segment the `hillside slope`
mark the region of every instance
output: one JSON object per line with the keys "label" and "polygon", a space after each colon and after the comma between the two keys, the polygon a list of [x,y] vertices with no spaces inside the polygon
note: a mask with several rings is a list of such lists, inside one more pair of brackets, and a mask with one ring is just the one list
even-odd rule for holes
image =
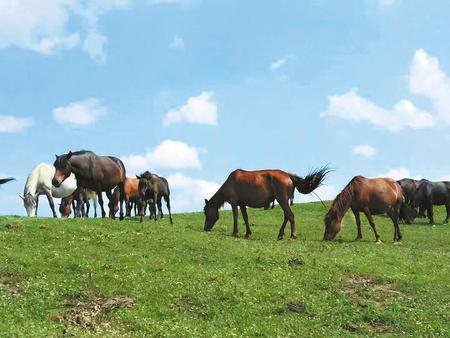
{"label": "hillside slope", "polygon": [[[240,239],[231,238],[232,220],[230,212],[225,211],[211,233],[203,233],[203,213],[175,215],[173,227],[165,219],[157,224],[147,219],[142,225],[135,219],[121,222],[101,219],[65,220],[0,217],[0,336],[60,336],[67,333],[82,336],[291,336],[339,336],[353,334],[435,335],[450,336],[450,225],[427,226],[424,219],[413,225],[402,225],[403,245],[392,245],[393,227],[389,219],[376,216],[377,226],[384,244],[376,245],[368,222],[363,218],[363,242],[353,242],[357,232],[352,215],[347,215],[344,228],[333,243],[322,243],[324,208],[319,202],[294,206],[300,237],[297,241],[287,240],[275,241],[282,218],[282,210],[250,210],[249,215],[253,233],[251,240],[242,239],[246,228],[240,219]],[[444,217],[442,208],[437,208],[436,220],[441,223]]]}

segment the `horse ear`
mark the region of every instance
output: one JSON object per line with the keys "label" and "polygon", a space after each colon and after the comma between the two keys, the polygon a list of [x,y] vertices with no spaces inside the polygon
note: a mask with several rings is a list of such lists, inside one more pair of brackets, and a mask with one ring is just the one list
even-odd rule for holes
{"label": "horse ear", "polygon": [[59,156],[55,154],[56,159],[60,158],[59,157]]}
{"label": "horse ear", "polygon": [[205,200],[205,205],[207,205],[209,201],[206,199]]}
{"label": "horse ear", "polygon": [[137,175],[136,176],[137,179],[141,179],[141,176]]}
{"label": "horse ear", "polygon": [[19,195],[19,196],[22,200],[26,200],[25,199],[23,196]]}
{"label": "horse ear", "polygon": [[72,155],[72,151],[69,151],[68,155],[67,153],[67,159],[70,159]]}

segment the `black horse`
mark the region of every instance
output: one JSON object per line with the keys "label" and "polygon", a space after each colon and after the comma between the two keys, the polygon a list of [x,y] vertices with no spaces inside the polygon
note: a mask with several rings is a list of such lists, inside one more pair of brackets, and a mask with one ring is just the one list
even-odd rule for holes
{"label": "black horse", "polygon": [[428,211],[427,212],[430,224],[434,224],[433,205],[445,205],[446,209],[446,217],[444,223],[448,223],[450,216],[450,182],[447,181],[433,182],[426,180],[422,180],[412,198],[411,204],[414,208],[418,207]]}
{"label": "black horse", "polygon": [[158,214],[154,213],[154,217],[155,221],[163,217],[161,199],[164,198],[169,213],[170,223],[173,224],[171,212],[170,201],[170,191],[168,182],[165,178],[149,172],[147,171],[140,175],[135,175],[139,180],[139,188],[140,200],[138,204],[139,206],[139,213],[142,221],[144,213],[144,209],[147,201],[150,205],[150,217],[152,217],[152,210],[156,210],[155,203],[158,209]]}
{"label": "black horse", "polygon": [[[412,199],[421,182],[426,181],[425,179],[417,180],[409,178],[406,178],[402,179],[397,181],[397,182],[402,188],[404,194],[405,202],[408,206],[412,207]],[[414,207],[414,211],[417,213],[414,217],[424,218],[425,216],[425,211],[423,207],[419,207],[418,214],[416,209]]]}

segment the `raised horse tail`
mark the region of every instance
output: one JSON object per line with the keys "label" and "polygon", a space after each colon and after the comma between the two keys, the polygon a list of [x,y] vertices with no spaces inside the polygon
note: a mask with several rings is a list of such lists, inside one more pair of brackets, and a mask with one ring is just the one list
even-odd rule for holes
{"label": "raised horse tail", "polygon": [[300,193],[304,194],[308,194],[312,192],[322,184],[326,176],[331,170],[327,167],[321,167],[323,168],[316,169],[312,171],[304,178],[298,176],[293,174],[289,174],[291,179],[293,182],[295,187]]}
{"label": "raised horse tail", "polygon": [[10,181],[15,180],[15,178],[3,178],[5,179],[0,179],[0,185],[3,184],[4,184]]}

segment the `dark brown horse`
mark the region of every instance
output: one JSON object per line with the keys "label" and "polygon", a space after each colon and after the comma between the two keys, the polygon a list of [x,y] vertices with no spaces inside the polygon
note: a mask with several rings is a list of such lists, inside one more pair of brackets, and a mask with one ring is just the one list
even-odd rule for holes
{"label": "dark brown horse", "polygon": [[363,212],[367,218],[374,232],[376,242],[381,243],[380,237],[377,232],[376,228],[372,215],[387,214],[391,219],[394,225],[394,243],[400,242],[402,238],[399,225],[399,221],[400,213],[411,211],[404,202],[403,190],[397,182],[389,178],[378,178],[370,179],[360,176],[356,176],[346,186],[335,199],[324,220],[325,226],[324,240],[333,240],[341,228],[343,217],[350,208],[354,214],[358,232],[356,240],[362,239],[360,212]]}
{"label": "dark brown horse", "polygon": [[[146,203],[148,203],[150,208],[150,218],[152,218],[153,213],[155,221],[163,217],[161,201],[164,197],[169,214],[170,224],[174,224],[173,223],[171,212],[170,197],[170,190],[168,182],[165,178],[153,173],[147,171],[140,175],[136,175],[137,179],[139,179],[139,191],[140,195],[139,208],[139,212],[142,223]],[[158,213],[156,215],[156,205],[158,209]]]}
{"label": "dark brown horse", "polygon": [[120,219],[123,219],[123,211],[122,206],[124,195],[124,184],[126,176],[126,170],[121,160],[115,157],[107,156],[98,156],[90,151],[85,151],[71,152],[57,157],[54,164],[56,170],[52,182],[55,187],[59,187],[62,182],[72,173],[75,175],[78,186],[92,190],[97,193],[102,212],[103,219],[106,215],[103,205],[103,201],[102,192],[106,192],[109,199],[111,199],[111,190],[118,185],[120,193]]}
{"label": "dark brown horse", "polygon": [[13,178],[3,178],[5,179],[0,179],[0,185],[4,184],[13,180],[16,180]]}
{"label": "dark brown horse", "polygon": [[238,232],[238,207],[240,208],[246,227],[246,238],[250,237],[251,233],[246,207],[257,208],[267,207],[273,200],[277,200],[284,212],[284,220],[279,232],[278,239],[283,239],[286,224],[289,220],[291,227],[291,239],[297,238],[294,215],[289,205],[289,200],[292,194],[294,187],[302,194],[309,194],[322,184],[323,181],[330,170],[326,167],[313,171],[304,178],[279,170],[271,170],[247,171],[239,169],[232,172],[224,183],[209,201],[205,199],[205,205],[204,210],[205,218],[204,231],[210,231],[219,218],[219,209],[226,201],[231,205],[233,213],[233,236],[237,238]]}
{"label": "dark brown horse", "polygon": [[[78,187],[70,196],[65,197],[61,199],[61,203],[59,205],[59,210],[62,218],[68,218],[71,213],[73,208],[74,213],[74,217],[89,217],[90,204],[89,199],[93,199],[95,208],[96,208],[96,203],[95,199],[96,197],[95,193],[82,187]],[[96,209],[95,210],[95,217],[97,217]]]}
{"label": "dark brown horse", "polygon": [[[126,212],[126,217],[131,217],[132,205],[137,203],[140,197],[139,190],[139,179],[135,178],[131,178],[127,177],[124,184],[124,197]],[[110,213],[116,214],[119,209],[120,190],[117,186],[113,192],[112,197],[109,204]]]}

